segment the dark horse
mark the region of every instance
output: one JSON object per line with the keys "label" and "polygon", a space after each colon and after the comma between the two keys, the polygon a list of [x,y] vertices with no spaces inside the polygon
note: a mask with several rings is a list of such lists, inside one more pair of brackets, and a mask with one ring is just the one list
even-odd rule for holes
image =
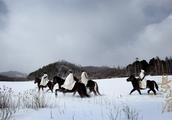
{"label": "dark horse", "polygon": [[54,85],[57,84],[59,85],[59,89],[55,89],[55,93],[56,97],[57,95],[58,90],[59,92],[68,93],[73,93],[78,92],[78,93],[82,99],[83,96],[84,97],[90,97],[87,93],[86,88],[84,84],[79,82],[76,78],[75,76],[74,79],[76,82],[72,90],[67,90],[61,87],[63,85],[65,81],[65,80],[57,76],[56,75],[53,79],[53,83]]}
{"label": "dark horse", "polygon": [[[132,74],[127,80],[129,83],[129,80],[132,84],[133,88],[130,93],[130,94],[136,90],[138,91],[141,96],[141,91],[139,91],[144,89],[140,88],[139,83],[141,80],[139,78],[135,78],[134,74],[133,76]],[[146,88],[149,88],[148,93],[149,95],[150,91],[154,91],[153,92],[156,96],[156,92],[154,88],[155,87],[158,91],[158,86],[156,82],[152,80],[147,80],[146,83]]]}
{"label": "dark horse", "polygon": [[88,88],[90,93],[92,92],[96,95],[101,95],[99,91],[98,84],[96,82],[92,80],[88,80],[86,87]]}
{"label": "dark horse", "polygon": [[[100,95],[101,96],[100,92],[99,91],[98,85],[95,81],[91,80],[88,80],[86,87],[87,88],[89,89],[89,94],[93,92],[95,96],[96,95]],[[74,79],[75,81],[79,81],[80,83],[79,78],[78,80],[75,76]],[[74,94],[75,96],[75,93]]]}
{"label": "dark horse", "polygon": [[35,77],[34,85],[35,84],[37,83],[38,89],[39,92],[42,87],[42,91],[44,87],[45,88],[48,87],[50,91],[51,90],[53,93],[53,85],[54,87],[53,82],[49,81],[46,86],[44,86],[40,85],[41,81],[41,79],[37,77]]}

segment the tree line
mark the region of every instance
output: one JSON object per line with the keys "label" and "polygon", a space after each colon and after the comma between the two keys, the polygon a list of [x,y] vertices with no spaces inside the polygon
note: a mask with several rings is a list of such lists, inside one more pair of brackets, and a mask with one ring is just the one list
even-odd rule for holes
{"label": "tree line", "polygon": [[137,57],[136,60],[132,63],[130,64],[125,67],[116,67],[100,66],[102,67],[94,66],[84,66],[78,65],[68,62],[64,60],[60,61],[44,66],[41,68],[29,74],[27,78],[29,79],[33,79],[36,77],[41,77],[44,73],[45,71],[48,75],[50,80],[51,79],[57,75],[63,78],[64,78],[68,75],[68,71],[71,70],[74,74],[74,75],[80,79],[80,74],[81,76],[82,71],[86,71],[91,79],[100,79],[116,77],[124,77],[128,76],[132,74],[138,76],[142,68],[145,72],[147,74],[154,75],[158,75],[167,74],[172,75],[172,57],[168,58],[167,56],[164,61],[158,57],[156,57],[151,59],[147,62],[146,60],[139,60]]}
{"label": "tree line", "polygon": [[159,58],[160,57],[157,57],[150,59],[148,63],[146,60],[141,60],[140,62],[138,58],[136,58],[136,61],[131,64],[130,64],[126,67],[127,71],[128,76],[129,75],[132,74],[137,75],[139,74],[141,69],[145,70],[146,74],[155,75],[161,75],[165,74],[172,75],[172,57],[168,58],[167,56],[164,60]]}

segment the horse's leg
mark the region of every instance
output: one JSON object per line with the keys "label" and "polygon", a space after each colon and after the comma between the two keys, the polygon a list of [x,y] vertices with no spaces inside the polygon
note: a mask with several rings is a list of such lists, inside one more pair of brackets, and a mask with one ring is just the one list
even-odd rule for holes
{"label": "horse's leg", "polygon": [[153,94],[156,95],[156,93],[155,89],[153,89],[151,90],[155,93]]}
{"label": "horse's leg", "polygon": [[151,90],[150,89],[146,92],[149,94]]}
{"label": "horse's leg", "polygon": [[94,93],[94,95],[98,96],[97,95],[96,88],[94,87],[96,87],[94,83],[94,86],[90,86],[90,91]]}
{"label": "horse's leg", "polygon": [[95,81],[96,88],[95,86],[95,89],[98,94],[98,95],[102,96],[101,95],[99,91],[98,85]]}
{"label": "horse's leg", "polygon": [[66,89],[64,92],[63,90],[63,95],[65,96],[67,91]]}
{"label": "horse's leg", "polygon": [[40,86],[38,86],[38,92],[40,92]]}
{"label": "horse's leg", "polygon": [[77,91],[74,91],[73,94],[74,97]]}
{"label": "horse's leg", "polygon": [[95,90],[96,89],[93,89],[94,95],[97,96],[97,94]]}
{"label": "horse's leg", "polygon": [[137,90],[141,96],[141,92],[140,89],[137,89]]}
{"label": "horse's leg", "polygon": [[49,87],[49,91],[50,89],[53,94],[53,88],[54,86],[52,82],[48,87]]}
{"label": "horse's leg", "polygon": [[47,84],[48,88],[46,91],[47,93],[50,89],[51,91],[51,88],[49,84]]}
{"label": "horse's leg", "polygon": [[41,85],[42,91],[45,91],[43,89],[43,85],[42,87]]}
{"label": "horse's leg", "polygon": [[76,88],[76,89],[78,92],[81,98],[86,97],[90,97],[87,93],[86,86],[85,85],[81,83],[82,84],[78,84]]}
{"label": "horse's leg", "polygon": [[54,86],[52,83],[51,87],[51,91],[53,94],[53,90]]}
{"label": "horse's leg", "polygon": [[57,92],[58,90],[56,88],[55,93],[55,97],[59,96],[58,95]]}
{"label": "horse's leg", "polygon": [[[93,91],[93,88],[89,86],[87,86],[86,89],[86,94],[88,91],[89,96]],[[87,94],[86,97],[88,96]]]}
{"label": "horse's leg", "polygon": [[77,91],[81,98],[85,97],[84,96],[82,92],[82,91],[79,90]]}
{"label": "horse's leg", "polygon": [[133,92],[137,89],[133,88],[129,94],[131,95],[132,93]]}
{"label": "horse's leg", "polygon": [[89,87],[88,86],[89,92],[90,95],[91,93],[92,92],[93,92],[91,88]]}
{"label": "horse's leg", "polygon": [[53,89],[51,89],[52,94],[53,93]]}
{"label": "horse's leg", "polygon": [[53,87],[51,86],[47,86],[50,88],[46,91],[47,93],[50,89],[53,94]]}
{"label": "horse's leg", "polygon": [[96,87],[97,87],[95,82],[94,85],[92,89],[94,93],[95,96],[97,96]]}

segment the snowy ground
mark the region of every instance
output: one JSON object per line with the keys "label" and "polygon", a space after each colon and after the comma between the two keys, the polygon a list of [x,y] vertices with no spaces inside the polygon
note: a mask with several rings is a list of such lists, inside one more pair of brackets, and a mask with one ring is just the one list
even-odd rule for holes
{"label": "snowy ground", "polygon": [[[38,110],[25,108],[20,109],[13,115],[12,119],[17,120],[40,120],[38,119],[45,120],[52,120],[50,119],[59,120],[115,120],[116,117],[119,120],[127,120],[127,114],[129,113],[139,120],[172,120],[172,113],[162,113],[162,109],[165,103],[164,94],[158,92],[158,95],[154,96],[155,95],[147,95],[147,90],[142,90],[142,95],[138,95],[137,91],[130,95],[129,94],[132,88],[131,84],[130,82],[126,82],[126,78],[115,78],[111,79],[96,80],[99,86],[99,89],[103,96],[96,96],[92,95],[90,98],[85,98],[81,99],[78,95],[72,96],[72,94],[66,94],[65,96],[59,92],[57,99],[53,93],[49,92],[42,92],[39,94],[43,94],[48,105],[48,108],[36,109]],[[37,91],[37,86],[31,81],[29,82],[0,82],[1,89],[4,85],[13,89],[15,95],[21,94],[25,94],[25,91],[32,89]],[[161,80],[161,76],[148,76],[147,79],[151,79],[158,82]],[[169,76],[169,79],[172,80],[172,76]]]}

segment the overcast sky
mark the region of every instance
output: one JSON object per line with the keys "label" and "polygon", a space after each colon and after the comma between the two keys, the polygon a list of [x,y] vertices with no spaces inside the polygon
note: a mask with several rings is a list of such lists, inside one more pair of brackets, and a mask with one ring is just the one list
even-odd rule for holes
{"label": "overcast sky", "polygon": [[172,0],[0,0],[0,71],[15,70],[28,73],[41,67],[44,65],[64,59],[71,62],[82,65],[93,65],[124,66],[134,61],[136,57],[148,60],[154,57],[158,56],[163,59],[166,56],[172,56]]}

